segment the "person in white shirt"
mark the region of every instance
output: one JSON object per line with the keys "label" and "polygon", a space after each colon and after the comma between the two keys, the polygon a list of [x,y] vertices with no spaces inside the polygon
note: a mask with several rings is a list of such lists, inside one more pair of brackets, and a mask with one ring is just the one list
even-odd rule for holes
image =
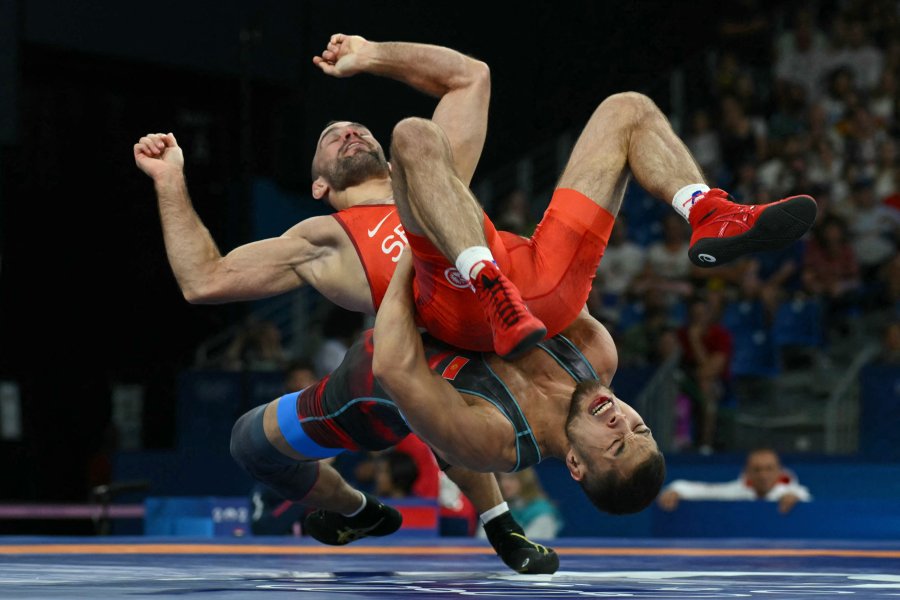
{"label": "person in white shirt", "polygon": [[663,489],[657,500],[659,507],[666,511],[674,511],[681,500],[711,500],[734,501],[764,500],[778,502],[780,512],[785,515],[799,502],[808,502],[813,499],[807,488],[799,483],[794,473],[782,466],[778,455],[774,450],[767,448],[760,448],[749,452],[744,470],[736,480],[718,483],[681,480],[675,480]]}

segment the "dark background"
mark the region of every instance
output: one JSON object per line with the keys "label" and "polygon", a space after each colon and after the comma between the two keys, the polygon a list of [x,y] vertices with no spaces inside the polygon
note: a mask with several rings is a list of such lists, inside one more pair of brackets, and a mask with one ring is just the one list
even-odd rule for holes
{"label": "dark background", "polygon": [[104,445],[111,382],[133,382],[145,385],[144,446],[166,449],[174,434],[174,389],[177,373],[190,366],[196,344],[240,318],[247,306],[190,306],[183,300],[167,264],[151,182],[134,165],[131,146],[148,131],[174,131],[186,153],[188,182],[195,205],[223,252],[249,241],[247,185],[251,177],[268,176],[290,191],[307,193],[312,144],[324,123],[333,117],[367,122],[386,147],[392,123],[407,115],[430,115],[435,102],[395,82],[367,76],[338,80],[323,75],[310,62],[334,32],[359,34],[376,41],[401,40],[447,45],[486,61],[492,67],[493,91],[488,140],[476,180],[565,129],[580,127],[603,96],[630,88],[649,92],[665,108],[665,79],[674,64],[696,64],[715,41],[719,2],[605,1],[601,2],[337,1],[249,1],[122,3],[109,0],[0,0],[0,379],[19,383],[23,400],[24,440],[0,443],[0,499],[84,499],[88,460]]}

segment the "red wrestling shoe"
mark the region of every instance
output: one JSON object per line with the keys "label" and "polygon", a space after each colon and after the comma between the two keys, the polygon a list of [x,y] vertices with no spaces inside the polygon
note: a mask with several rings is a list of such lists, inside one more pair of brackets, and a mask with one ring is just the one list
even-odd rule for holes
{"label": "red wrestling shoe", "polygon": [[489,320],[492,329],[494,350],[501,358],[512,360],[523,354],[544,338],[547,332],[545,325],[530,313],[516,287],[504,276],[493,262],[482,261],[483,267],[473,282],[476,294]]}
{"label": "red wrestling shoe", "polygon": [[805,195],[792,196],[779,201],[763,205],[739,205],[722,189],[712,189],[695,202],[690,211],[689,220],[693,230],[688,255],[693,264],[702,267],[720,266],[746,254],[759,251],[782,249],[801,238],[814,223],[818,207],[812,197]]}

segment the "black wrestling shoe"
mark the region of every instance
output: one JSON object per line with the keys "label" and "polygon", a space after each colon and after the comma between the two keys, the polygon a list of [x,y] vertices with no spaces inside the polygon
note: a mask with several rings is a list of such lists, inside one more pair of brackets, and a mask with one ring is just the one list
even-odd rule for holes
{"label": "black wrestling shoe", "polygon": [[524,535],[524,531],[508,511],[484,524],[484,529],[491,544],[504,563],[518,573],[527,574],[553,574],[559,569],[559,558],[554,549],[532,542]]}
{"label": "black wrestling shoe", "polygon": [[303,521],[303,530],[322,543],[330,545],[344,545],[362,538],[370,536],[380,537],[391,534],[398,530],[402,523],[402,515],[395,509],[382,503],[375,497],[367,493],[362,492],[366,498],[366,506],[360,513],[352,517],[348,517],[336,512],[317,510],[309,514]]}

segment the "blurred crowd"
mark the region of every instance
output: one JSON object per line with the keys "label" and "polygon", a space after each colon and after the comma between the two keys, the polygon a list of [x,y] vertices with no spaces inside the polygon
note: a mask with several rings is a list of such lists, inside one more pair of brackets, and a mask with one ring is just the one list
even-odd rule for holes
{"label": "blurred crowd", "polygon": [[[679,216],[632,183],[595,279],[588,307],[610,330],[617,343],[621,366],[655,366],[674,359],[683,375],[675,413],[688,420],[675,439],[681,448],[712,452],[717,443],[718,408],[771,390],[760,385],[787,371],[814,368],[832,350],[855,351],[867,338],[881,344],[878,361],[900,365],[900,104],[900,3],[892,0],[780,3],[739,0],[723,5],[716,48],[701,65],[688,65],[687,122],[674,123],[713,187],[724,188],[741,204],[761,204],[798,194],[811,194],[820,206],[816,224],[805,238],[785,250],[759,253],[722,267],[698,269],[688,261],[689,225]],[[316,342],[297,357],[284,349],[277,326],[268,322],[249,322],[227,350],[223,366],[230,369],[284,370],[299,376],[289,387],[297,390],[333,370],[365,323],[358,315],[334,308],[321,321]],[[448,511],[457,511],[472,530],[475,517],[432,463],[396,449],[343,469],[384,496],[437,496]],[[524,520],[528,511],[540,516],[541,535],[553,536],[562,524],[532,473],[502,483]],[[544,201],[517,189],[493,203],[492,217],[499,228],[531,236]]]}
{"label": "blurred crowd", "polygon": [[[621,366],[657,365],[676,355],[683,376],[681,392],[693,417],[680,443],[707,453],[717,445],[718,407],[772,390],[764,385],[786,371],[813,368],[831,352],[859,350],[869,338],[883,347],[878,360],[896,364],[900,342],[900,171],[897,79],[900,75],[900,3],[893,0],[779,3],[737,0],[724,4],[717,31],[718,44],[701,65],[687,65],[687,123],[674,123],[713,187],[725,188],[739,204],[763,204],[796,194],[811,194],[820,206],[816,224],[803,240],[782,251],[763,252],[717,268],[696,268],[687,257],[691,229],[681,217],[631,183],[596,278],[588,306],[616,338]],[[518,233],[529,235],[536,219],[517,191],[498,203],[498,222],[523,225]]]}

